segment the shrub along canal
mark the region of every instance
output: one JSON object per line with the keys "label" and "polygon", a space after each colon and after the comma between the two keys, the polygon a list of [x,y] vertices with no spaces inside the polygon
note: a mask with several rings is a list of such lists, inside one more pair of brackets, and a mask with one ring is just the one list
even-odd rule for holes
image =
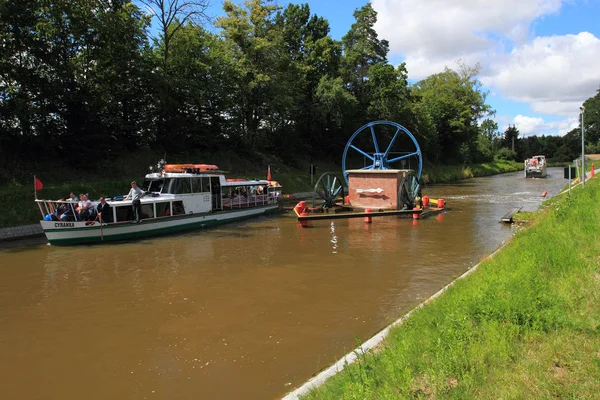
{"label": "shrub along canal", "polygon": [[566,183],[559,168],[550,168],[548,179],[525,179],[521,172],[434,186],[424,189],[424,194],[446,200],[448,211],[434,218],[416,221],[408,219],[376,219],[368,226],[360,219],[316,222],[303,230],[292,217],[271,217],[189,234],[127,243],[73,247],[54,247],[43,244],[15,245],[1,250],[0,283],[0,377],[0,391],[5,398],[88,399],[120,398],[137,399],[239,398],[259,399],[280,397],[355,347],[358,339],[365,340],[488,255],[512,234],[514,228],[497,222],[510,208],[523,206],[523,211],[533,211],[543,202],[542,191],[555,196]]}

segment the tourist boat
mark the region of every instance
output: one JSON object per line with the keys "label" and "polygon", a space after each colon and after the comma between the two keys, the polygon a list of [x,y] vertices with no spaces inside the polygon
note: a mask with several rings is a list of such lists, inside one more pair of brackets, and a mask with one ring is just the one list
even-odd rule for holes
{"label": "tourist boat", "polygon": [[[118,196],[107,200],[113,214],[101,221],[98,217],[80,220],[74,211],[76,206],[75,202],[35,199],[44,218],[40,223],[50,244],[56,245],[86,243],[99,243],[104,241],[125,240],[165,234],[213,226],[219,224],[263,215],[277,211],[281,197],[281,186],[276,182],[272,185],[266,180],[227,179],[222,171],[215,165],[198,164],[167,164],[161,160],[156,170],[146,175],[144,184],[140,187],[144,192],[141,201],[141,222],[133,223],[132,200],[123,200],[124,196]],[[57,217],[56,213],[61,204],[69,210],[70,217],[64,220]]]}
{"label": "tourist boat", "polygon": [[546,161],[545,156],[541,155],[537,155],[532,157],[525,160],[524,165],[525,165],[524,172],[526,178],[545,178],[547,174],[546,171]]}

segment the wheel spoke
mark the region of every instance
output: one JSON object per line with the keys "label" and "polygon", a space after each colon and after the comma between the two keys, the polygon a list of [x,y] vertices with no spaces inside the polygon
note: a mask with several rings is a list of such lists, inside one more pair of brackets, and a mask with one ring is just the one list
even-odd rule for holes
{"label": "wheel spoke", "polygon": [[376,153],[379,153],[379,149],[375,133],[375,131],[372,125],[371,124],[370,128]]}
{"label": "wheel spoke", "polygon": [[327,200],[327,199],[325,195],[322,190],[317,189],[316,191],[316,195],[317,193],[322,199]]}
{"label": "wheel spoke", "polygon": [[418,155],[421,153],[417,152],[412,152],[414,153],[407,154],[393,159],[387,160],[388,164],[393,163],[400,160],[408,158],[412,156]]}
{"label": "wheel spoke", "polygon": [[375,161],[373,156],[372,156],[356,147],[357,146],[351,145],[349,147],[355,150],[360,153],[364,156],[368,158],[372,161]]}
{"label": "wheel spoke", "polygon": [[373,165],[369,165],[371,166],[368,166],[360,168],[360,170],[371,170],[373,169]]}
{"label": "wheel spoke", "polygon": [[343,188],[342,186],[339,186],[333,193],[332,197],[335,199]]}
{"label": "wheel spoke", "polygon": [[384,154],[384,159],[387,159],[387,157],[392,147],[392,146],[396,139],[400,131],[400,128],[398,128],[388,146]]}

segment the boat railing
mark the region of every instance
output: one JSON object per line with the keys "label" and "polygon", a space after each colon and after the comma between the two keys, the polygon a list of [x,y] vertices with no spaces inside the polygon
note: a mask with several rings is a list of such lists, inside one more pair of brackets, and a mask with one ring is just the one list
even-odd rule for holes
{"label": "boat railing", "polygon": [[68,211],[68,221],[79,221],[78,215],[76,211],[76,207],[78,206],[78,202],[71,201],[51,200],[44,200],[36,199],[36,203],[37,203],[43,219],[48,215],[55,215],[58,219],[57,211],[61,206],[61,204],[67,205],[67,209],[61,213],[61,215]]}
{"label": "boat railing", "polygon": [[277,199],[275,195],[269,194],[265,194],[261,195],[237,196],[233,198],[224,197],[222,203],[223,209],[246,208],[261,206],[269,204],[277,204]]}

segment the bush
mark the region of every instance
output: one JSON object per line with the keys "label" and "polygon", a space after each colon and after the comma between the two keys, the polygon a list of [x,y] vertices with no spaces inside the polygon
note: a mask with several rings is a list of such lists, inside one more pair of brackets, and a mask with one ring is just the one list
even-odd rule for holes
{"label": "bush", "polygon": [[517,158],[516,152],[510,149],[506,148],[502,148],[496,153],[496,158],[500,160],[509,160],[516,161],[516,156]]}

